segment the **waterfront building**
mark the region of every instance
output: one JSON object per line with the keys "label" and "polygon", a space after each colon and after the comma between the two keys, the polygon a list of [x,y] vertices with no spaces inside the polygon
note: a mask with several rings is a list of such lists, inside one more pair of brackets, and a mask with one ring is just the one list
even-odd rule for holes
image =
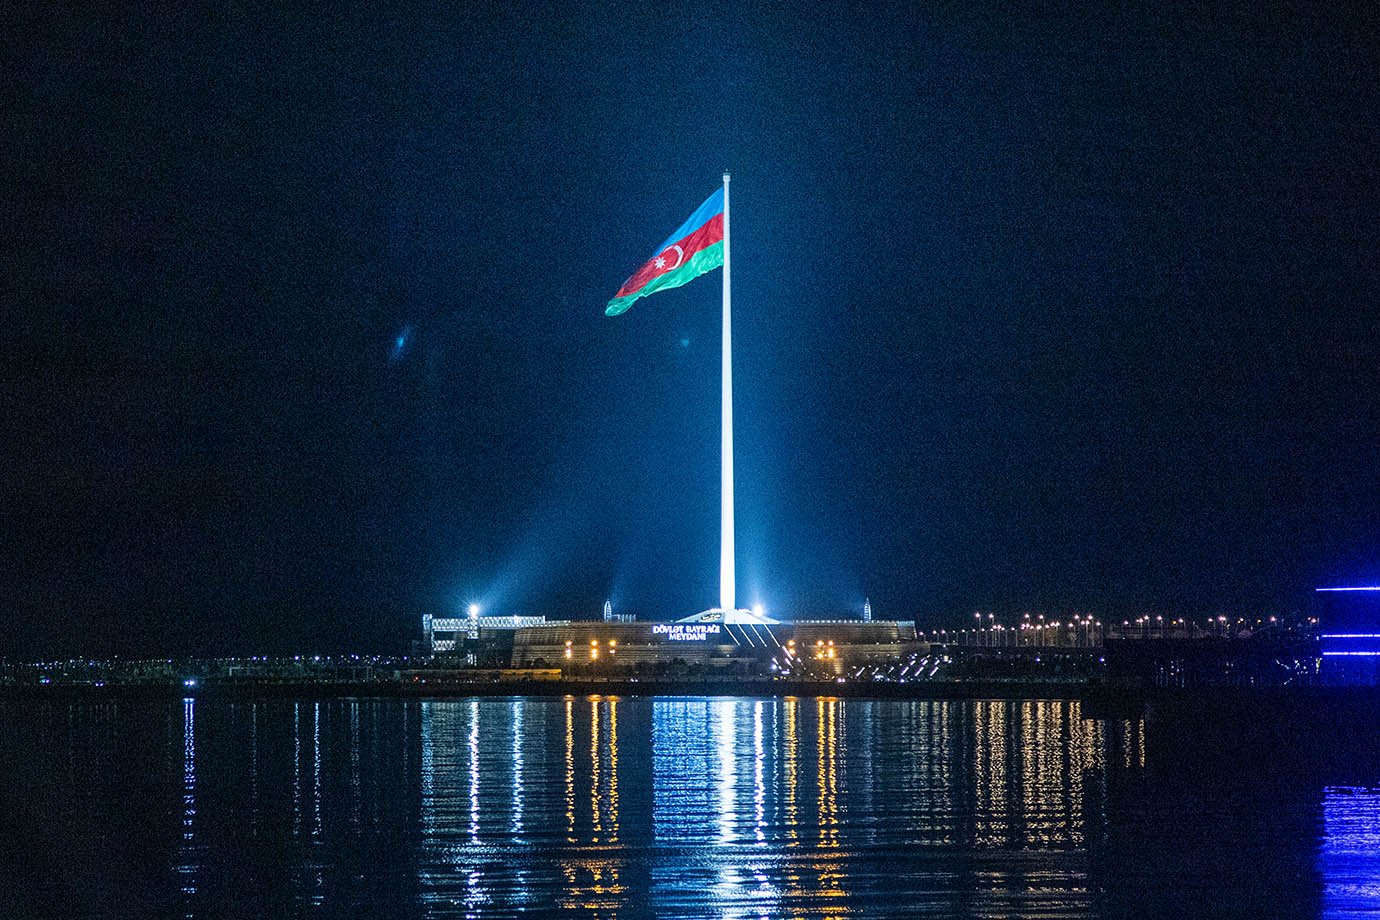
{"label": "waterfront building", "polygon": [[480,616],[473,605],[467,617],[435,617],[428,615],[422,616],[423,652],[435,655],[455,655],[467,658],[471,664],[478,658],[498,658],[506,660],[511,651],[515,632],[520,628],[547,625],[546,616]]}
{"label": "waterfront building", "polygon": [[721,611],[713,610],[675,621],[639,621],[626,616],[608,620],[547,620],[544,616],[478,617],[478,638],[468,638],[472,619],[422,618],[426,645],[434,655],[464,657],[468,662],[487,661],[514,667],[557,667],[571,671],[677,663],[767,673],[809,672],[820,675],[843,675],[848,668],[862,664],[894,662],[918,648],[914,622],[825,619],[782,622],[740,611],[726,618]]}

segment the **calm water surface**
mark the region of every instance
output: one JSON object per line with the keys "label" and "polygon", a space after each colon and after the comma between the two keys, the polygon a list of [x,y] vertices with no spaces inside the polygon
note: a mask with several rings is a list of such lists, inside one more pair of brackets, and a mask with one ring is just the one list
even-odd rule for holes
{"label": "calm water surface", "polygon": [[1180,782],[1147,777],[1145,731],[1138,722],[1084,720],[1077,702],[966,702],[662,698],[529,698],[456,700],[0,706],[4,839],[0,844],[0,917],[484,917],[520,914],[628,918],[867,917],[1380,916],[1380,791],[1308,783],[1245,792],[1231,777]]}

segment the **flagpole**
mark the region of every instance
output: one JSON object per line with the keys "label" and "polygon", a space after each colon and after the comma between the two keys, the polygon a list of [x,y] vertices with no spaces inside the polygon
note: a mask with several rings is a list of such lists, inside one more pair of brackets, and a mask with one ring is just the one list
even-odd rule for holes
{"label": "flagpole", "polygon": [[722,384],[721,485],[721,535],[720,608],[725,611],[736,610],[735,583],[734,501],[731,339],[730,313],[731,309],[729,175],[725,173],[723,177],[724,206],[723,211]]}

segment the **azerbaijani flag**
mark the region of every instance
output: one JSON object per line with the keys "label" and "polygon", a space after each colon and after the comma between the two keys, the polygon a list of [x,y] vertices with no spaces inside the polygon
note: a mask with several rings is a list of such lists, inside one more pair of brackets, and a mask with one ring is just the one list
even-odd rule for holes
{"label": "azerbaijani flag", "polygon": [[621,315],[638,299],[658,291],[680,286],[707,272],[723,266],[723,227],[724,193],[722,187],[713,194],[657,249],[655,254],[625,282],[605,309],[606,316]]}

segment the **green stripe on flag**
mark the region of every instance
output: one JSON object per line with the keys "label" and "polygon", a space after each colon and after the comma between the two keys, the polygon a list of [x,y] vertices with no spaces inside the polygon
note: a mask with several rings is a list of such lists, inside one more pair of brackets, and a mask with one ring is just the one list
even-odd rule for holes
{"label": "green stripe on flag", "polygon": [[723,244],[721,240],[695,254],[675,270],[654,278],[635,293],[609,301],[606,310],[606,316],[616,316],[622,314],[638,299],[658,291],[681,286],[699,276],[722,266],[723,262]]}

